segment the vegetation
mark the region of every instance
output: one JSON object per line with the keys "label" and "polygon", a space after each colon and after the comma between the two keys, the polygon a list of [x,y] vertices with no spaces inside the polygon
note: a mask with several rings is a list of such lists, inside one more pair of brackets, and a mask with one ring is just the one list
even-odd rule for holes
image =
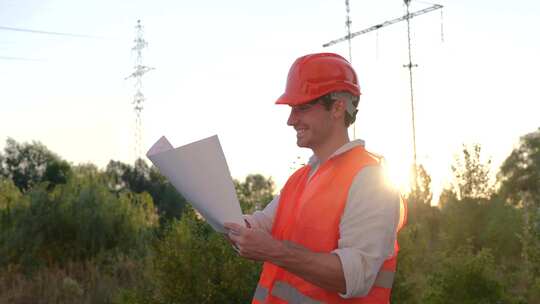
{"label": "vegetation", "polygon": [[[92,165],[72,165],[39,143],[20,143],[8,138],[4,152],[0,154],[0,303],[249,303],[262,265],[238,257],[224,238],[210,228],[158,172],[141,160],[131,165],[112,160],[103,171]],[[408,222],[399,235],[400,251],[397,276],[392,293],[392,303],[540,303],[540,129],[522,137],[519,144],[498,170],[496,182],[491,180],[489,160],[483,160],[480,145],[465,146],[453,165],[454,181],[441,195],[436,206],[432,206],[431,178],[425,168],[419,166],[419,185],[406,197],[408,208]],[[243,211],[248,212],[263,208],[272,198],[275,192],[273,181],[255,173],[234,183]]]}

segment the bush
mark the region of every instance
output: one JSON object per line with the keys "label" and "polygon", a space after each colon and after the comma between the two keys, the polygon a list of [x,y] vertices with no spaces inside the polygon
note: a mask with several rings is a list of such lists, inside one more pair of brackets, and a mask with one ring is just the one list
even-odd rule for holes
{"label": "bush", "polygon": [[509,303],[508,297],[494,270],[495,266],[494,259],[489,250],[482,250],[474,255],[469,247],[464,247],[450,254],[439,257],[440,263],[439,269],[428,275],[428,279],[427,288],[424,293],[422,303],[439,304],[453,303],[474,304]]}
{"label": "bush", "polygon": [[210,226],[198,218],[191,208],[189,207],[180,221],[173,221],[162,240],[156,243],[151,276],[153,287],[139,290],[124,290],[116,303],[178,303],[250,303],[258,280],[260,269],[260,264],[239,257],[222,235],[214,232]]}
{"label": "bush", "polygon": [[126,253],[143,252],[152,235],[152,228],[157,225],[157,216],[150,196],[144,193],[140,194],[124,193],[117,195],[109,191],[105,184],[96,177],[81,176],[71,178],[66,185],[58,185],[53,191],[49,192],[46,184],[35,186],[11,206],[9,210],[3,208],[2,217],[2,231],[0,231],[0,266],[10,264],[22,264],[26,270],[34,269],[38,266],[60,264],[70,261],[84,260],[97,256],[100,252],[111,251]]}

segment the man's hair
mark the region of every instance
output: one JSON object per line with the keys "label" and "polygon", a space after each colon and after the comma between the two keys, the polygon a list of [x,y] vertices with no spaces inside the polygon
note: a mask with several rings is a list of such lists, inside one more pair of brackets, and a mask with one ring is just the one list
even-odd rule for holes
{"label": "man's hair", "polygon": [[344,99],[345,103],[351,103],[354,108],[353,114],[349,113],[346,108],[344,119],[345,126],[348,127],[355,122],[357,111],[358,113],[357,107],[359,103],[359,96],[355,96],[348,92],[342,91],[338,92],[333,92],[322,96],[310,102],[314,104],[319,102],[323,105],[326,110],[330,110],[335,101]]}

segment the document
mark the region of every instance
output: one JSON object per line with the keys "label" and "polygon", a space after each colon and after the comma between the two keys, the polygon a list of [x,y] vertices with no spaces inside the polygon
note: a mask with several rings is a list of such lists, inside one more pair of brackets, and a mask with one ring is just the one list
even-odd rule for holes
{"label": "document", "polygon": [[217,135],[209,137],[177,148],[172,146],[165,136],[161,137],[147,152],[147,156],[151,161],[185,199],[195,208],[216,231],[226,233],[223,224],[227,221],[245,226],[240,206],[226,160]]}

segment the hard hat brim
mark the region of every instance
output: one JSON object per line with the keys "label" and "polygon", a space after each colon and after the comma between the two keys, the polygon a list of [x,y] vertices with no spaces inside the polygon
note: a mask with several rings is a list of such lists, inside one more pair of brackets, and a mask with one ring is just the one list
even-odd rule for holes
{"label": "hard hat brim", "polygon": [[292,106],[297,105],[308,103],[317,97],[310,98],[306,98],[306,96],[290,96],[290,94],[284,93],[279,97],[275,103],[276,104],[283,104]]}

